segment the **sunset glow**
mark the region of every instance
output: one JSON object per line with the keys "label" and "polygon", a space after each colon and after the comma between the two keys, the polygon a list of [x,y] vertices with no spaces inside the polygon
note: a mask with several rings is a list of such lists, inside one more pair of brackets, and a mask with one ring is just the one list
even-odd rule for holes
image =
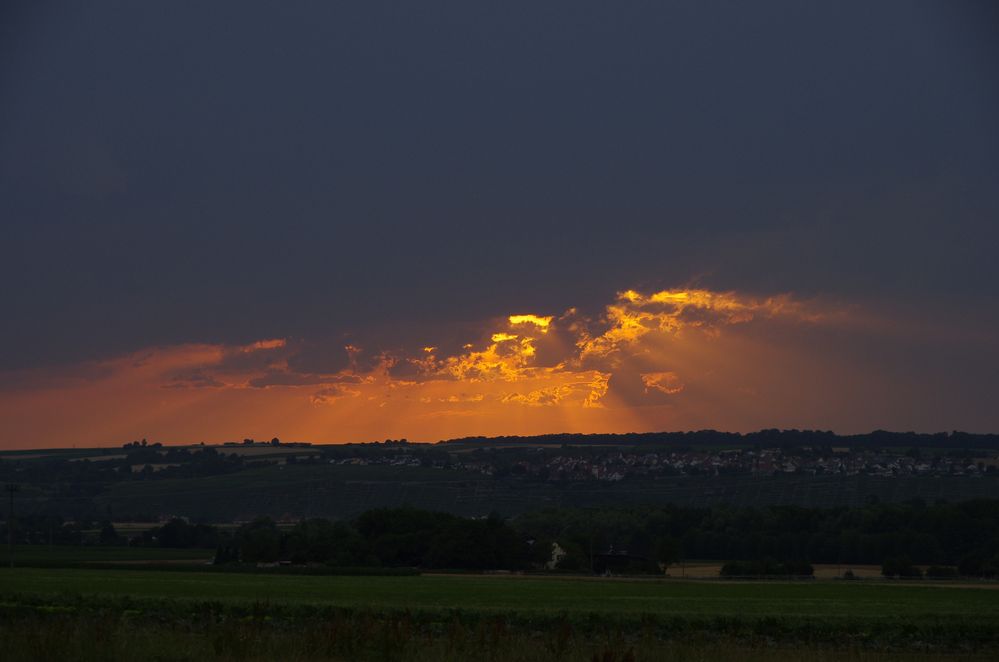
{"label": "sunset glow", "polygon": [[[618,432],[709,427],[749,430],[776,422],[788,426],[840,426],[846,411],[859,429],[873,425],[904,402],[913,387],[850,351],[835,350],[827,343],[896,342],[904,326],[855,307],[780,294],[762,297],[703,289],[679,289],[644,292],[627,288],[593,315],[571,307],[558,314],[515,314],[482,323],[450,352],[435,337],[399,338],[387,349],[358,335],[349,343],[321,345],[306,339],[269,338],[234,346],[201,343],[152,348],[107,360],[3,374],[8,387],[0,402],[0,433],[19,446],[113,445],[132,438],[151,437],[175,443],[273,435],[322,442],[347,442],[392,437],[429,440],[469,435],[526,434],[568,431]],[[316,351],[343,357],[335,371],[309,362]]]}
{"label": "sunset glow", "polygon": [[[747,353],[733,348],[750,340],[740,329],[793,327],[803,334],[835,313],[784,295],[760,299],[735,293],[699,290],[623,291],[598,314],[588,317],[571,308],[559,315],[519,314],[507,316],[498,328],[486,329],[484,343],[465,342],[457,353],[442,353],[429,337],[411,353],[355,343],[342,345],[346,366],[332,373],[302,366],[303,341],[273,337],[238,346],[195,344],[150,348],[136,354],[49,371],[29,371],[7,377],[25,386],[7,393],[0,405],[5,435],[23,445],[113,444],[144,436],[187,442],[276,433],[310,440],[340,442],[395,435],[428,440],[461,435],[564,431],[623,431],[704,425],[711,418],[738,421],[737,408],[716,409],[726,400],[756,399],[755,409],[779,410],[780,403],[746,395],[776,387],[766,367],[767,351],[793,363],[796,349],[773,347]],[[56,408],[62,413],[56,420],[47,414]]]}

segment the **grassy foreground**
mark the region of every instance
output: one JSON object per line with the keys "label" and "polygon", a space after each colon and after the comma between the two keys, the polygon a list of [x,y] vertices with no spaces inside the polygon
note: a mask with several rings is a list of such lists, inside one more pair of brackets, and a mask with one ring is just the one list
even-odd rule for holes
{"label": "grassy foreground", "polygon": [[855,582],[743,583],[458,576],[367,577],[224,574],[174,571],[21,568],[0,570],[0,639],[10,643],[8,659],[178,659],[493,659],[617,661],[643,659],[826,659],[830,660],[989,659],[999,650],[999,590]]}

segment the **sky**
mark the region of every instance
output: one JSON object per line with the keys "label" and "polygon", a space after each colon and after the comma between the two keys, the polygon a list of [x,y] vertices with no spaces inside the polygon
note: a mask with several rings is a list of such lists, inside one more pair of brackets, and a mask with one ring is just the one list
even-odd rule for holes
{"label": "sky", "polygon": [[0,448],[113,446],[138,438],[177,444],[253,438],[340,442],[401,438],[424,441],[471,435],[767,428],[999,432],[999,39],[999,7],[993,2],[475,2],[99,2],[4,2],[0,20]]}

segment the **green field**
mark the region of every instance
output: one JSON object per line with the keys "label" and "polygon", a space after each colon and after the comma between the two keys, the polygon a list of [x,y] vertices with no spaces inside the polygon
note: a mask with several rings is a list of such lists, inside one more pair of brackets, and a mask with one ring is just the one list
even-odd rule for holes
{"label": "green field", "polygon": [[389,577],[311,576],[115,570],[24,568],[0,573],[0,585],[5,593],[59,594],[64,593],[229,602],[259,601],[289,604],[316,604],[356,608],[453,609],[502,612],[649,614],[664,615],[757,616],[887,619],[911,618],[928,619],[950,618],[993,619],[999,628],[999,591],[985,589],[856,582],[748,582],[742,583],[647,580],[630,581],[582,578],[443,576]]}
{"label": "green field", "polygon": [[989,659],[999,650],[999,590],[984,586],[968,587],[833,581],[731,583],[718,581],[638,580],[509,576],[428,575],[408,577],[239,574],[154,570],[139,564],[135,570],[79,568],[21,568],[0,570],[0,637],[10,643],[11,659],[185,659],[381,659],[608,660],[616,662],[643,659],[826,659],[830,660]]}

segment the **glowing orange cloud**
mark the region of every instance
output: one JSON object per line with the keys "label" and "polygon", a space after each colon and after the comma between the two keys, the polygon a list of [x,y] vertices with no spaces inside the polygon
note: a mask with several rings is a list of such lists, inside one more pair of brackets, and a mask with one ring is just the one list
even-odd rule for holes
{"label": "glowing orange cloud", "polygon": [[265,349],[273,349],[285,347],[287,343],[285,339],[270,339],[266,340],[261,340],[239,348],[240,351],[247,353]]}
{"label": "glowing orange cloud", "polygon": [[426,439],[475,434],[524,434],[564,431],[617,431],[689,427],[723,427],[726,420],[778,425],[763,414],[795,398],[795,389],[774,386],[776,378],[803,370],[836,370],[783,346],[771,346],[738,329],[792,325],[802,330],[825,323],[829,310],[785,295],[763,298],[699,289],[649,291],[624,290],[592,318],[570,309],[562,315],[521,313],[502,318],[456,352],[441,352],[438,344],[418,343],[412,353],[364,348],[359,342],[342,346],[343,367],[333,372],[305,368],[303,341],[273,338],[236,346],[201,344],[159,348],[50,373],[0,375],[24,386],[5,390],[0,397],[0,435],[5,446],[115,444],[142,437],[174,442],[274,436],[332,442],[401,436]]}
{"label": "glowing orange cloud", "polygon": [[547,332],[548,328],[553,320],[553,316],[539,316],[531,314],[522,314],[520,315],[509,315],[508,320],[511,325],[530,324],[536,326],[543,332]]}
{"label": "glowing orange cloud", "polygon": [[732,292],[713,292],[706,290],[666,290],[644,295],[632,290],[620,292],[615,303],[608,306],[604,318],[607,329],[601,334],[594,337],[584,334],[577,343],[582,356],[606,356],[626,345],[634,343],[650,333],[676,334],[686,328],[706,329],[716,333],[719,326],[751,322],[756,317],[774,317],[779,316],[802,320],[818,321],[820,317],[814,313],[807,312],[801,304],[793,301],[787,295],[762,299],[742,297]]}
{"label": "glowing orange cloud", "polygon": [[684,387],[678,376],[673,371],[666,371],[664,372],[642,373],[641,378],[647,393],[651,390],[656,390],[669,395],[680,393]]}

